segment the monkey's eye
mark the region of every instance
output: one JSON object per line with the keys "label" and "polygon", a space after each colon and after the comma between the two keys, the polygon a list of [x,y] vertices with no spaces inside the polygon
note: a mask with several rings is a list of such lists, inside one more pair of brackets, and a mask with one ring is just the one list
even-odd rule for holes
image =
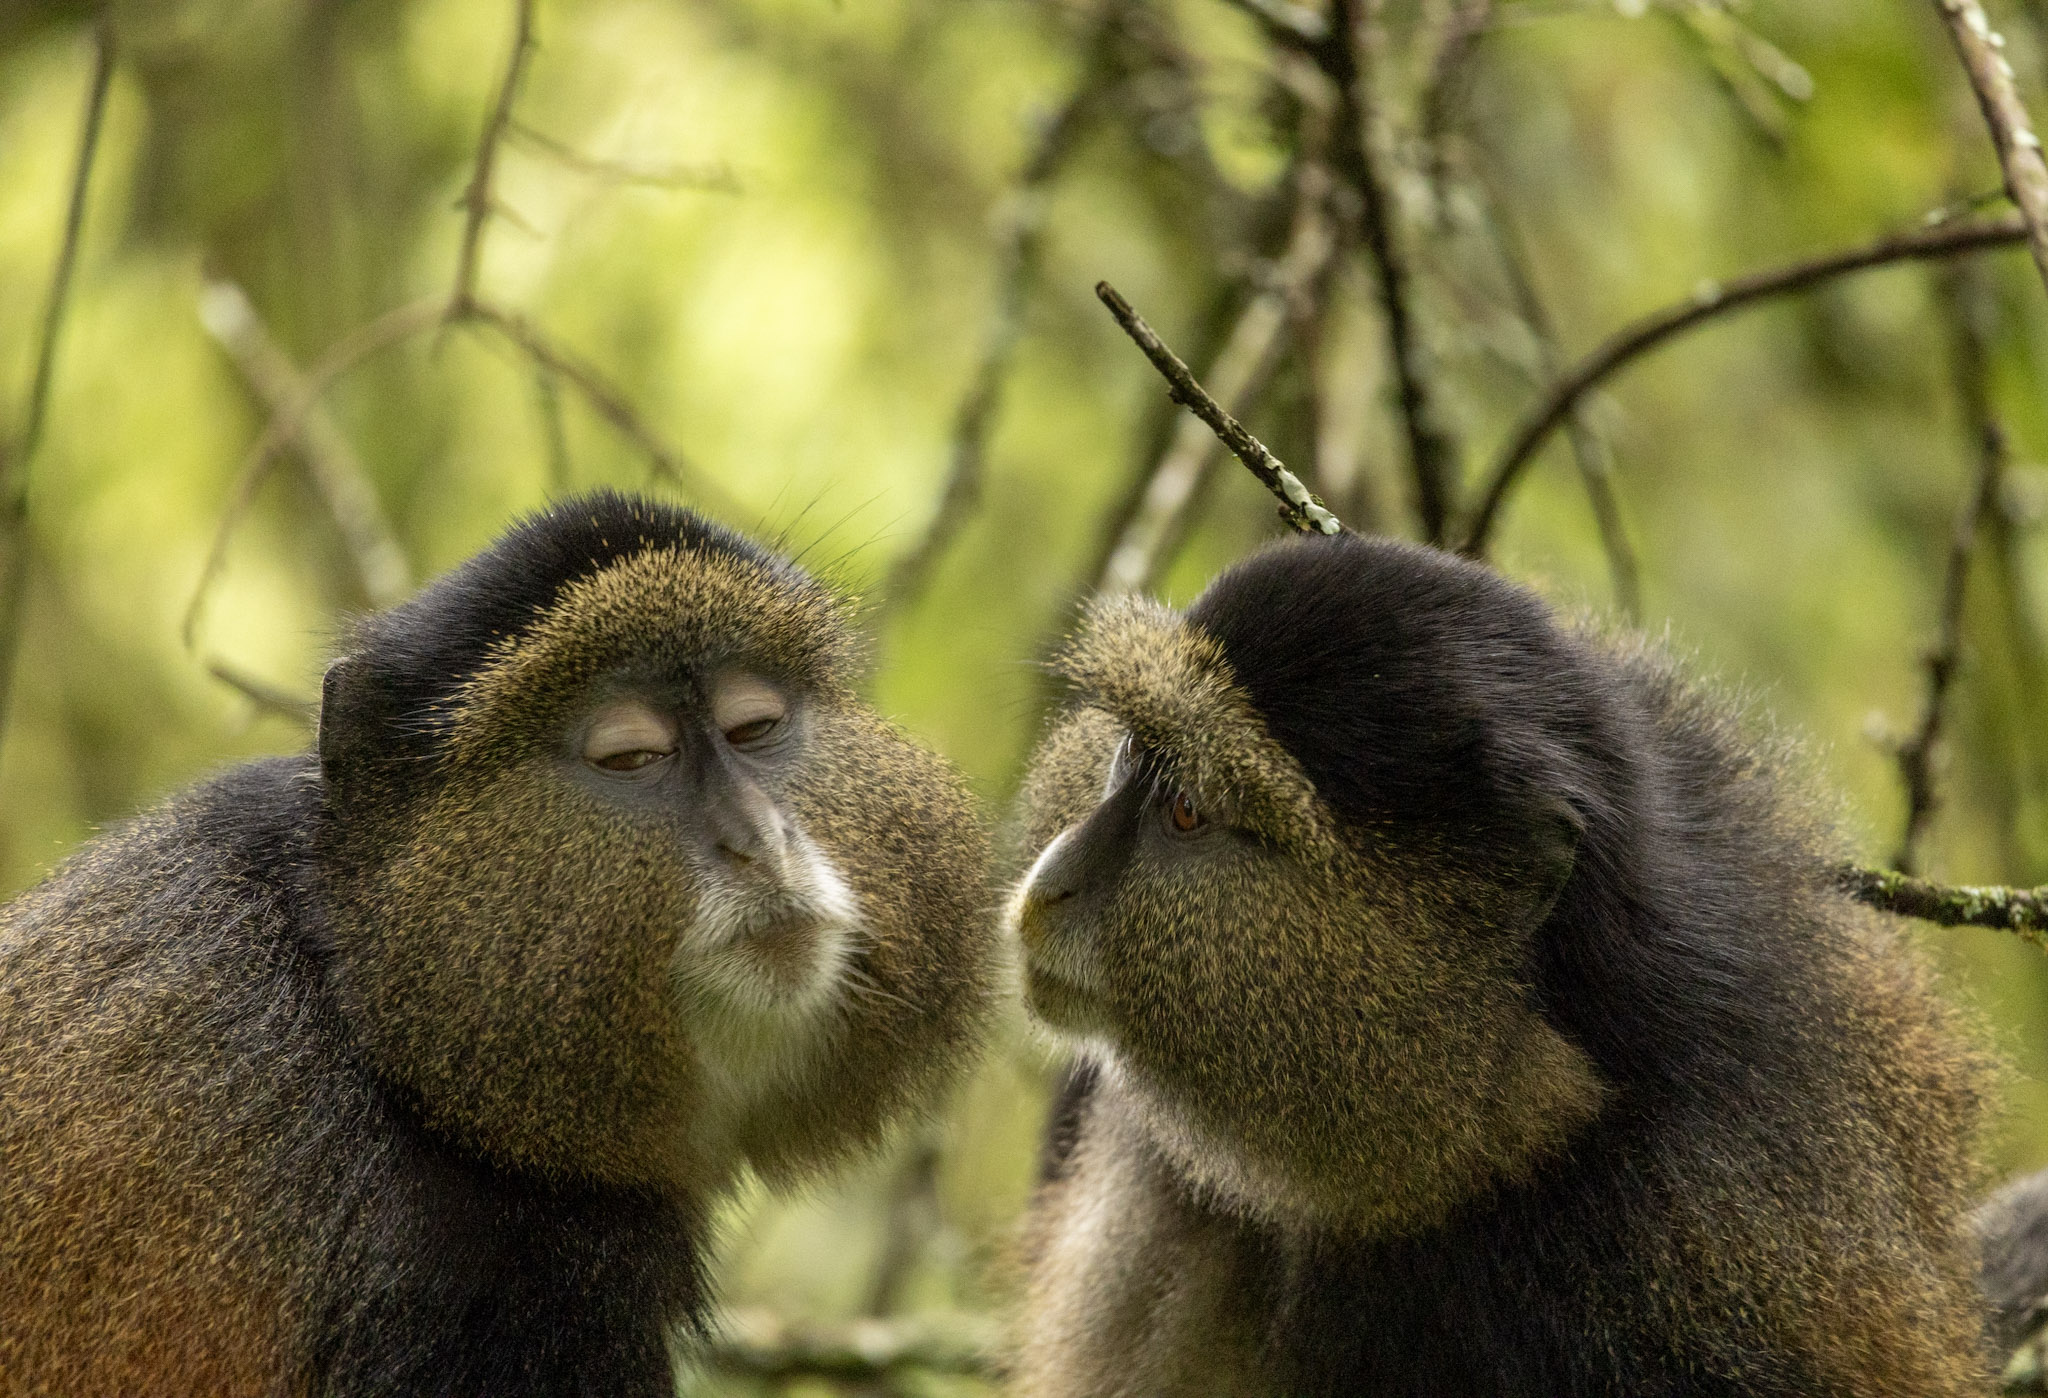
{"label": "monkey's eye", "polygon": [[675,754],[681,734],[674,719],[644,703],[624,699],[601,708],[592,719],[583,741],[582,760],[601,770],[617,773],[634,772]]}
{"label": "monkey's eye", "polygon": [[720,676],[713,684],[711,692],[711,713],[714,722],[731,745],[743,748],[758,744],[772,736],[782,725],[787,714],[788,702],[782,692],[758,676],[742,673]]}
{"label": "monkey's eye", "polygon": [[1168,817],[1174,829],[1183,834],[1192,833],[1206,824],[1206,818],[1197,807],[1191,795],[1184,790],[1174,793],[1168,806]]}

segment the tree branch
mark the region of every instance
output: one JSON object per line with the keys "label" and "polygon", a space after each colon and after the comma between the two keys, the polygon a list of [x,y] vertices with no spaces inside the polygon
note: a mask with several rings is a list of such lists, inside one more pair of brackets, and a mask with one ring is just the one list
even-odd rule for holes
{"label": "tree branch", "polygon": [[1945,926],[1974,926],[2012,931],[2048,950],[2048,886],[2026,889],[1995,886],[1946,886],[1900,873],[1844,865],[1835,875],[1840,888],[1855,900],[1880,910]]}
{"label": "tree branch", "polygon": [[[1313,295],[1334,265],[1342,244],[1328,208],[1329,178],[1313,157],[1300,160],[1294,173],[1295,210],[1288,243],[1238,317],[1210,365],[1209,376],[1228,407],[1206,394],[1187,367],[1146,326],[1144,332],[1217,414],[1247,413],[1277,366],[1288,326],[1301,298]],[[1148,588],[1169,557],[1219,455],[1216,421],[1198,407],[1197,415],[1212,431],[1184,419],[1152,471],[1094,580],[1097,592],[1121,592]],[[1097,293],[1174,386],[1173,376],[1098,286]],[[1195,403],[1178,392],[1169,392],[1174,401],[1193,407]]]}
{"label": "tree branch", "polygon": [[1196,414],[1280,502],[1280,519],[1297,531],[1330,534],[1341,533],[1342,525],[1284,464],[1201,387],[1187,367],[1159,338],[1153,330],[1107,282],[1098,283],[1095,292],[1168,383],[1170,396]]}
{"label": "tree branch", "polygon": [[275,412],[242,459],[228,505],[217,526],[206,559],[181,624],[181,640],[188,650],[195,648],[197,625],[206,597],[224,564],[229,539],[282,450],[298,437],[306,420],[336,380],[377,352],[397,344],[445,319],[450,303],[446,297],[435,296],[401,306],[358,328],[331,347],[305,372],[296,395]]}
{"label": "tree branch", "polygon": [[911,1370],[993,1379],[1002,1378],[995,1328],[982,1318],[969,1315],[863,1319],[840,1325],[793,1322],[763,1311],[729,1311],[724,1329],[714,1336],[704,1356],[705,1367],[717,1372],[783,1381],[805,1378],[872,1380]]}
{"label": "tree branch", "polygon": [[[364,598],[374,607],[388,606],[402,598],[410,588],[410,567],[354,447],[326,409],[317,403],[303,415],[295,440],[311,481],[337,527],[356,572]],[[305,377],[269,333],[241,288],[230,282],[211,282],[201,291],[201,323],[230,355],[261,402],[273,415],[286,410],[305,394]]]}
{"label": "tree branch", "polygon": [[454,280],[454,290],[445,317],[452,323],[473,306],[480,267],[483,236],[488,219],[497,208],[493,187],[498,152],[512,119],[512,111],[533,45],[533,17],[535,0],[514,0],[514,38],[491,116],[479,142],[470,179],[461,198],[466,215]]}
{"label": "tree branch", "polygon": [[741,181],[727,165],[645,167],[588,156],[566,143],[516,119],[510,119],[503,134],[534,148],[565,168],[598,180],[615,184],[732,194],[742,193]]}
{"label": "tree branch", "polygon": [[987,443],[999,409],[1003,385],[1022,334],[1026,300],[1042,259],[1047,191],[1075,149],[1088,118],[1114,77],[1113,42],[1124,0],[1104,0],[1093,27],[1083,71],[1069,97],[1042,130],[1005,205],[998,239],[996,305],[976,367],[955,414],[951,437],[950,470],[935,510],[923,535],[893,566],[883,587],[882,618],[915,604],[926,588],[937,563],[980,505],[986,472]]}
{"label": "tree branch", "polygon": [[1967,286],[1953,285],[1948,289],[1955,323],[1953,375],[1968,433],[1977,457],[1975,480],[1952,519],[1935,644],[1925,657],[1926,683],[1921,713],[1910,738],[1896,746],[1895,756],[1908,801],[1900,845],[1892,863],[1903,874],[1917,873],[1919,844],[1939,804],[1934,779],[1934,752],[1943,730],[1946,702],[1962,657],[1963,612],[1972,558],[1980,528],[1996,506],[2007,460],[2006,436],[1991,410],[1980,306],[1974,303]]}
{"label": "tree branch", "polygon": [[592,409],[645,455],[655,471],[714,512],[733,519],[743,511],[730,493],[664,442],[645,422],[624,392],[617,388],[601,371],[563,347],[525,318],[486,301],[473,301],[458,318],[488,326],[526,355],[536,367],[576,389]]}
{"label": "tree branch", "polygon": [[1536,453],[1587,394],[1642,355],[1694,327],[1771,299],[1802,291],[1844,275],[1900,262],[1947,257],[2021,243],[2029,236],[2024,219],[2017,212],[1995,219],[1924,227],[1883,237],[1863,246],[1831,253],[1745,276],[1726,283],[1704,282],[1688,300],[1654,312],[1617,332],[1569,371],[1528,411],[1508,437],[1461,548],[1467,555],[1483,556],[1505,500]]}
{"label": "tree branch", "polygon": [[0,438],[0,737],[6,731],[28,576],[28,472],[42,440],[50,393],[81,242],[91,176],[95,166],[116,56],[111,12],[103,13],[94,30],[94,54],[65,219],[42,322],[22,432],[11,446]]}
{"label": "tree branch", "polygon": [[1373,87],[1380,45],[1375,0],[1334,0],[1332,15],[1333,41],[1320,50],[1339,95],[1336,167],[1359,194],[1362,241],[1375,268],[1380,307],[1425,538],[1434,544],[1447,541],[1457,469],[1457,448],[1443,428],[1412,308],[1412,276],[1396,230],[1398,215],[1381,161]]}
{"label": "tree branch", "polygon": [[2013,71],[2004,55],[2005,39],[1991,29],[1980,0],[1935,0],[1971,84],[1994,142],[2008,193],[2024,221],[2028,246],[2044,284],[2048,286],[2048,162],[2044,162],[2041,142],[2017,93]]}

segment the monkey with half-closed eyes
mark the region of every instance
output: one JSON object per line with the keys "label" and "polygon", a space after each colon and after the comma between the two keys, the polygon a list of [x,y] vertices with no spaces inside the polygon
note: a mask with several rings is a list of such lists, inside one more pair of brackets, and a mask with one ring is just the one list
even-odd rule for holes
{"label": "monkey with half-closed eyes", "polygon": [[790,1182],[872,1144],[891,1121],[927,1101],[967,1056],[991,994],[992,938],[980,827],[959,779],[860,704],[844,605],[789,563],[684,511],[603,493],[540,514],[409,603],[363,623],[326,678],[317,752],[234,770],[95,842],[0,914],[0,1396],[669,1395],[676,1354],[708,1314],[703,1266],[708,1208],[744,1167]]}
{"label": "monkey with half-closed eyes", "polygon": [[1533,596],[1474,565],[1414,546],[1345,536],[1281,544],[1224,573],[1183,616],[1139,601],[1101,604],[1059,661],[1077,701],[1043,743],[1025,789],[1027,841],[1040,855],[1012,901],[1033,1011],[1078,1044],[1079,1066],[1057,1113],[1029,1234],[1015,1389],[1026,1398],[1117,1395],[1454,1396],[1957,1395],[1989,1391],[1965,1216],[1986,1066],[1889,927],[1830,888],[1830,836],[1780,787],[1779,760],[1654,655],[1560,628]]}

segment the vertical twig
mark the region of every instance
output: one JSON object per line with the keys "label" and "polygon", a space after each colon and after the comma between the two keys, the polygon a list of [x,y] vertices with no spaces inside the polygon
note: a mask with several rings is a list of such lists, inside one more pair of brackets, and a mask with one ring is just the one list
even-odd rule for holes
{"label": "vertical twig", "polygon": [[2048,162],[2044,162],[2041,142],[2017,93],[2013,70],[2004,55],[2004,37],[1991,29],[1980,0],[1935,0],[1974,91],[1993,140],[2009,194],[2026,222],[2028,246],[2044,284],[2048,286]]}
{"label": "vertical twig", "polygon": [[1897,746],[1895,755],[1908,802],[1900,845],[1892,861],[1900,873],[1918,873],[1919,845],[1940,802],[1934,779],[1934,755],[1944,727],[1946,703],[1961,661],[1964,609],[1971,562],[1980,528],[1995,506],[2007,458],[2006,438],[1991,406],[1983,312],[1976,288],[1959,276],[1949,286],[1954,326],[1953,377],[1962,414],[1977,461],[1972,487],[1956,512],[1951,528],[1940,603],[1937,639],[1925,658],[1926,682],[1921,712],[1911,735]]}
{"label": "vertical twig", "polygon": [[548,482],[550,491],[558,495],[567,491],[573,474],[573,462],[560,400],[560,391],[554,373],[544,366],[536,365],[534,369],[535,397],[548,447]]}
{"label": "vertical twig", "polygon": [[480,139],[470,178],[462,197],[465,222],[447,317],[450,322],[466,317],[474,302],[484,235],[488,219],[496,210],[494,179],[498,153],[512,118],[513,109],[533,45],[533,20],[535,0],[514,0],[514,38],[491,116]]}
{"label": "vertical twig", "polygon": [[[1572,406],[1565,428],[1608,563],[1617,604],[1629,621],[1641,620],[1640,568],[1621,517],[1613,486],[1610,452],[1590,420],[1583,400]],[[1553,322],[1536,286],[1516,228],[1488,179],[1483,174],[1476,180],[1492,240],[1518,314],[1535,346],[1539,384],[1559,381],[1564,369]]]}
{"label": "vertical twig", "polygon": [[949,473],[930,523],[918,541],[896,562],[884,584],[883,617],[914,604],[926,588],[937,563],[980,504],[985,481],[987,444],[999,409],[1003,386],[1022,334],[1026,301],[1042,257],[1048,190],[1078,144],[1088,118],[1114,76],[1113,47],[1123,0],[1103,0],[1087,49],[1083,71],[1069,97],[1045,125],[1006,202],[999,237],[996,305],[977,365],[957,409],[952,429]]}
{"label": "vertical twig", "polygon": [[1440,411],[1414,315],[1412,275],[1399,238],[1397,210],[1382,159],[1375,87],[1382,40],[1376,0],[1333,0],[1332,41],[1321,50],[1339,93],[1337,167],[1359,195],[1362,240],[1376,272],[1380,306],[1424,537],[1433,544],[1447,541],[1458,467],[1456,445],[1442,426]]}
{"label": "vertical twig", "polygon": [[22,431],[12,446],[0,439],[0,736],[4,736],[12,697],[12,682],[23,614],[29,552],[27,518],[29,471],[44,434],[49,396],[82,237],[90,181],[95,164],[115,61],[115,39],[111,13],[103,13],[94,30],[94,55],[64,225],[44,313]]}

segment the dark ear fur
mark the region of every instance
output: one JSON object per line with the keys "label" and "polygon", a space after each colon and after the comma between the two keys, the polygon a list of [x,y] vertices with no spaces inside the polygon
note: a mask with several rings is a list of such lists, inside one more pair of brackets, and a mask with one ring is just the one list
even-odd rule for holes
{"label": "dark ear fur", "polygon": [[347,765],[348,759],[359,738],[349,712],[349,691],[357,670],[350,657],[343,656],[333,661],[324,671],[316,743],[324,777],[331,781],[339,768]]}
{"label": "dark ear fur", "polygon": [[1587,825],[1584,817],[1571,802],[1560,798],[1548,803],[1551,808],[1536,818],[1528,835],[1525,847],[1526,864],[1514,886],[1523,897],[1513,919],[1516,926],[1533,932],[1549,920],[1577,866],[1579,849]]}

